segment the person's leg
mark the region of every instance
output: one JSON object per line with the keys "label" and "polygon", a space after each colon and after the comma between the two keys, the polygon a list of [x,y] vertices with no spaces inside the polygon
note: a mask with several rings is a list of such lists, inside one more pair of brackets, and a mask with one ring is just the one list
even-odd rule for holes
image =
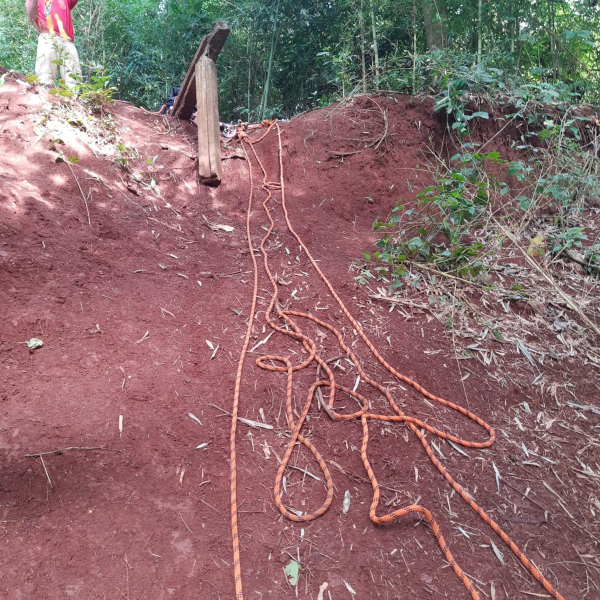
{"label": "person's leg", "polygon": [[53,86],[55,81],[57,65],[53,62],[57,59],[54,41],[51,34],[43,33],[38,35],[38,40],[35,73],[42,85],[46,85]]}
{"label": "person's leg", "polygon": [[[66,86],[73,91],[74,87],[80,83],[81,73],[81,69],[77,49],[74,42],[61,40],[61,48],[62,60],[60,69],[61,77],[64,81]],[[76,78],[72,78],[73,74]]]}

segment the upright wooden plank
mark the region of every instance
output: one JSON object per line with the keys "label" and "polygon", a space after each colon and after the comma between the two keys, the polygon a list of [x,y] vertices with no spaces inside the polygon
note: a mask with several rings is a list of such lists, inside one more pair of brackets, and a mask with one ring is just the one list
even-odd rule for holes
{"label": "upright wooden plank", "polygon": [[225,43],[230,31],[228,26],[225,22],[218,20],[212,31],[203,38],[197,51],[190,65],[182,84],[180,92],[176,98],[173,107],[172,116],[187,120],[192,116],[196,102],[195,68],[200,57],[207,56],[216,62],[218,56]]}
{"label": "upright wooden plank", "polygon": [[212,59],[207,56],[203,56],[197,61],[195,69],[195,83],[197,103],[198,151],[198,182],[207,185],[219,185],[222,175],[220,135],[218,105],[218,94],[216,65]]}

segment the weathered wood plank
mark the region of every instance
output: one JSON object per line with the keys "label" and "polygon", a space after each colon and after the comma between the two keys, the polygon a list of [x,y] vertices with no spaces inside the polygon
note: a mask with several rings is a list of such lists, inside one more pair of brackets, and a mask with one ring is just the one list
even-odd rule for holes
{"label": "weathered wood plank", "polygon": [[213,60],[207,56],[202,56],[195,65],[195,83],[197,102],[197,110],[196,119],[198,131],[198,180],[200,184],[211,185],[219,185],[222,175],[220,130],[219,125],[217,75],[216,66]]}
{"label": "weathered wood plank", "polygon": [[176,98],[173,107],[172,116],[187,120],[191,117],[196,101],[195,68],[198,61],[202,56],[206,56],[216,62],[217,58],[225,43],[230,31],[228,26],[225,22],[218,20],[212,31],[203,38],[197,51],[190,65],[181,87],[180,92]]}

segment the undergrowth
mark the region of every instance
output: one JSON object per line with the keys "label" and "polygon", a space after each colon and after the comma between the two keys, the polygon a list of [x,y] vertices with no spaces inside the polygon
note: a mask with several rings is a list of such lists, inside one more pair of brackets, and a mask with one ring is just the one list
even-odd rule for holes
{"label": "undergrowth", "polygon": [[[486,273],[497,259],[497,251],[502,242],[502,226],[507,226],[522,238],[530,256],[551,260],[566,259],[582,264],[588,273],[599,273],[599,242],[596,236],[590,239],[586,214],[592,208],[600,208],[600,130],[594,117],[572,105],[561,102],[572,98],[572,93],[564,85],[510,85],[502,81],[502,72],[496,68],[486,72],[478,66],[470,69],[443,70],[439,75],[442,90],[437,96],[434,110],[446,113],[450,144],[457,150],[450,158],[432,150],[430,168],[433,184],[416,195],[415,202],[399,199],[388,218],[376,220],[372,228],[380,234],[374,254],[365,253],[365,261],[356,280],[363,283],[372,278],[388,282],[391,291],[402,287],[413,263],[428,264],[439,271],[487,285]],[[477,108],[482,106],[499,106],[506,115],[502,128],[513,134],[512,149],[522,158],[511,162],[497,152],[485,150],[490,140],[483,144],[475,142],[471,134],[471,125],[474,119],[489,119],[488,112]]]}
{"label": "undergrowth", "polygon": [[114,104],[114,98],[117,88],[108,85],[110,76],[105,68],[97,68],[90,76],[90,80],[86,81],[79,76],[72,75],[73,78],[77,80],[77,84],[71,90],[66,84],[64,80],[60,78],[58,86],[50,90],[50,95],[57,95],[69,99],[78,99],[89,107],[92,113],[102,115],[106,106]]}
{"label": "undergrowth", "polygon": [[[49,94],[54,97],[54,101],[43,104],[36,120],[34,131],[38,136],[38,141],[46,136],[50,147],[59,151],[60,146],[76,138],[86,143],[97,157],[101,156],[114,160],[119,167],[126,171],[129,159],[137,157],[137,151],[123,144],[116,122],[107,110],[109,106],[114,104],[114,97],[117,89],[109,84],[110,76],[107,70],[98,66],[89,75],[88,80],[74,76],[77,82],[71,89],[61,78],[57,86],[49,90]],[[36,92],[40,81],[36,75],[28,74],[26,84]],[[78,157],[68,157],[69,162],[75,163],[79,161]],[[61,59],[54,61],[60,66]]]}
{"label": "undergrowth", "polygon": [[[385,263],[390,267],[380,272],[385,275],[391,275],[394,280],[392,289],[400,286],[407,271],[407,265],[413,261],[430,262],[442,271],[453,271],[464,277],[476,277],[486,268],[482,258],[489,249],[485,237],[478,238],[478,232],[482,229],[490,202],[490,192],[498,185],[485,174],[484,166],[487,161],[496,164],[503,162],[497,152],[481,153],[469,152],[453,156],[450,167],[436,174],[435,183],[416,195],[417,207],[408,209],[398,202],[387,220],[374,222],[375,231],[383,234],[376,243],[378,249],[372,258]],[[372,261],[370,255],[365,255],[366,261]]]}
{"label": "undergrowth", "polygon": [[[78,83],[70,90],[61,78],[58,86],[48,91],[56,100],[42,104],[34,129],[39,139],[46,137],[51,147],[59,148],[63,144],[76,138],[87,144],[96,156],[102,156],[126,163],[131,151],[122,144],[116,121],[106,110],[108,106],[114,103],[113,96],[115,88],[108,85],[109,77],[105,69],[97,69],[88,82],[80,78]],[[27,84],[34,88],[40,84],[36,75],[27,75]],[[69,162],[76,162],[77,157],[71,157]]]}

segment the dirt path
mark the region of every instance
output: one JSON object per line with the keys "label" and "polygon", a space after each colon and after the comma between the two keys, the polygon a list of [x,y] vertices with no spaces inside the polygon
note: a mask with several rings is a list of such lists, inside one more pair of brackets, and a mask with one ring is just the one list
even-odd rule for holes
{"label": "dirt path", "polygon": [[[177,129],[123,104],[114,110],[129,146],[139,149],[141,158],[129,162],[133,173],[148,169],[146,158],[156,157],[159,198],[143,185],[124,186],[128,174],[83,147],[65,147],[81,159],[72,167],[89,198],[91,226],[71,171],[43,141],[37,144],[32,122],[44,101],[9,80],[0,93],[0,149],[3,157],[0,198],[0,419],[2,542],[0,587],[4,598],[149,599],[234,598],[229,515],[229,419],[237,363],[249,315],[252,273],[244,232],[248,188],[246,160],[226,159],[222,187],[197,193],[193,179],[193,128],[184,124]],[[345,302],[391,364],[436,394],[466,405],[497,429],[499,439],[494,448],[460,453],[443,441],[438,444],[445,465],[507,531],[567,598],[595,597],[592,569],[598,526],[587,506],[595,491],[577,473],[561,470],[560,457],[586,446],[568,431],[548,429],[535,418],[545,400],[541,397],[531,416],[520,411],[527,391],[495,386],[480,363],[472,361],[460,372],[443,325],[423,313],[405,317],[372,300],[347,269],[374,239],[370,225],[413,187],[427,183],[419,148],[440,129],[427,110],[401,99],[385,103],[390,125],[382,151],[328,160],[325,148],[349,151],[358,143],[330,137],[340,132],[319,114],[306,115],[283,127],[291,221]],[[284,375],[260,371],[253,362],[262,352],[301,358],[302,346],[276,334],[249,355],[242,386],[240,416],[271,425],[273,430],[238,425],[238,495],[243,576],[247,598],[293,598],[282,569],[293,559],[301,563],[297,597],[316,599],[322,582],[334,598],[392,598],[468,598],[463,586],[444,562],[431,531],[410,517],[385,527],[374,526],[367,515],[372,493],[360,457],[361,430],[358,422],[334,422],[313,406],[306,432],[330,466],[335,487],[333,505],[321,519],[298,525],[281,518],[272,498],[274,477],[287,442]],[[431,508],[456,558],[485,599],[544,597],[543,590],[520,566],[492,531],[452,492],[404,426],[374,425],[368,453],[382,486],[381,510],[390,511],[415,501]],[[331,320],[360,357],[364,368],[387,385],[406,411],[474,439],[481,435],[477,428],[429,405],[384,374],[352,330],[275,212],[277,227],[268,248],[288,307]],[[304,449],[295,454],[286,477],[286,504],[306,513],[323,503],[324,490],[318,466]],[[271,294],[261,268],[258,305],[250,349],[270,335],[263,316]],[[349,122],[343,137],[383,134],[375,110],[370,122]],[[294,395],[298,412],[315,377],[315,368],[298,373]],[[548,432],[547,446],[534,445],[510,419],[517,414],[528,429]],[[326,359],[340,354],[331,334],[310,330]],[[278,172],[274,138],[257,147],[270,173]],[[342,359],[335,375],[352,389],[357,371]],[[255,248],[267,222],[258,208],[251,217]],[[39,459],[24,455],[65,448],[98,446],[107,450],[71,450]],[[20,341],[41,337],[45,346],[31,354]],[[599,418],[591,414],[580,426],[593,434]],[[534,453],[527,462],[517,449],[523,439]],[[211,229],[206,222],[234,227],[233,233]],[[346,490],[352,498],[347,515],[341,510]],[[501,472],[500,492],[492,463]],[[348,396],[339,403],[352,410]]]}

